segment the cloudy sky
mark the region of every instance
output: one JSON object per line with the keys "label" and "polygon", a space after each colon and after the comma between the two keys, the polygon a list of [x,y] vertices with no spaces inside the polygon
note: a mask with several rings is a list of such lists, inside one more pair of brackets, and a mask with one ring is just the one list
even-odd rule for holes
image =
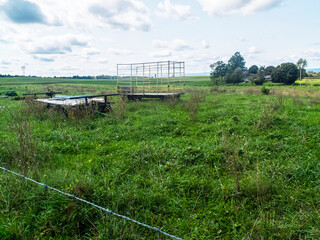
{"label": "cloudy sky", "polygon": [[320,68],[320,15],[320,0],[156,0],[0,0],[0,74],[22,74],[21,66],[26,65],[26,75],[58,76],[116,74],[116,63],[146,62],[150,61],[173,60],[186,61],[187,73],[209,72],[209,65],[218,60],[226,61],[238,50],[245,58],[249,68],[252,64],[263,65],[275,65],[289,61],[296,62],[300,57],[308,59],[308,68]]}

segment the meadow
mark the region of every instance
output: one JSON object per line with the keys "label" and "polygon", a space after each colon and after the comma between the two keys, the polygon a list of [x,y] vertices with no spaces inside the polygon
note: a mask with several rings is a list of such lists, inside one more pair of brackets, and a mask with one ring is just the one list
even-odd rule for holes
{"label": "meadow", "polygon": [[[113,111],[104,116],[94,114],[89,111],[72,115],[69,119],[55,109],[48,109],[31,101],[13,101],[9,99],[0,98],[0,145],[0,165],[44,183],[150,225],[162,228],[166,232],[185,239],[319,239],[320,200],[320,146],[320,94],[318,86],[270,86],[270,95],[261,94],[261,86],[211,86],[209,77],[187,77],[186,82],[186,93],[181,99],[130,101],[114,96]],[[43,188],[4,172],[0,172],[0,239],[168,239],[148,229],[117,217],[102,212],[90,206]],[[15,90],[20,94],[27,92],[52,90],[61,91],[65,94],[97,94],[115,91],[115,80],[94,80],[9,78],[0,80],[0,92]]]}

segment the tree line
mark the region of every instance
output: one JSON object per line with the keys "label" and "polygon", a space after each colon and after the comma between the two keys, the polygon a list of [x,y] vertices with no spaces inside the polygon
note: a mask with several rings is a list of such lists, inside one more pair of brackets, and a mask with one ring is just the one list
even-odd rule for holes
{"label": "tree line", "polygon": [[282,83],[286,85],[290,85],[300,78],[300,80],[308,75],[306,72],[305,68],[307,65],[307,61],[304,59],[300,59],[296,64],[292,63],[283,63],[277,66],[262,66],[252,65],[249,69],[245,67],[246,62],[240,52],[236,52],[225,64],[223,61],[218,61],[210,65],[211,70],[210,77],[212,81],[215,85],[228,84],[238,84],[244,82],[250,82],[256,85],[261,85],[267,81],[271,81],[277,83]]}

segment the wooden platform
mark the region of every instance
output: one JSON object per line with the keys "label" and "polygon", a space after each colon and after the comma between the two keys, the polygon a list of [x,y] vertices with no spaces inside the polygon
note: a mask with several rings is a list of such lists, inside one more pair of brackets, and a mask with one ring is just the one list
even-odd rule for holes
{"label": "wooden platform", "polygon": [[45,99],[38,99],[35,101],[39,102],[46,103],[51,106],[57,105],[58,106],[71,106],[84,105],[88,105],[91,103],[98,103],[102,104],[102,103],[107,105],[109,102],[107,101],[107,97],[112,96],[116,96],[120,94],[102,94],[100,95],[83,95],[75,96],[57,95],[53,98]]}
{"label": "wooden platform", "polygon": [[163,99],[171,97],[175,97],[178,98],[185,93],[127,93],[125,94],[120,94],[126,96],[127,96],[129,100],[139,99],[148,98],[158,98]]}
{"label": "wooden platform", "polygon": [[84,105],[88,106],[91,103],[98,104],[102,108],[106,106],[111,108],[110,106],[110,102],[107,101],[107,97],[120,95],[121,96],[125,96],[130,100],[140,100],[145,98],[154,99],[158,98],[159,99],[163,99],[171,97],[175,97],[178,98],[185,93],[124,93],[120,94],[116,93],[116,94],[91,95],[70,96],[60,95],[56,95],[56,97],[47,99],[42,99],[40,98],[35,101],[40,102],[48,104],[48,106],[70,106],[72,107],[80,105]]}

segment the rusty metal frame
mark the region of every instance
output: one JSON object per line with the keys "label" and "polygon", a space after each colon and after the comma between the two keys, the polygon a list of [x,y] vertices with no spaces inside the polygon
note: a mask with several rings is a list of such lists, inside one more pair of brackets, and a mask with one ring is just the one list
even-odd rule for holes
{"label": "rusty metal frame", "polygon": [[134,63],[124,64],[117,64],[117,92],[120,94],[128,94],[139,93],[146,94],[151,93],[155,94],[172,93],[184,93],[185,85],[185,62],[171,61],[161,61],[157,62]]}

